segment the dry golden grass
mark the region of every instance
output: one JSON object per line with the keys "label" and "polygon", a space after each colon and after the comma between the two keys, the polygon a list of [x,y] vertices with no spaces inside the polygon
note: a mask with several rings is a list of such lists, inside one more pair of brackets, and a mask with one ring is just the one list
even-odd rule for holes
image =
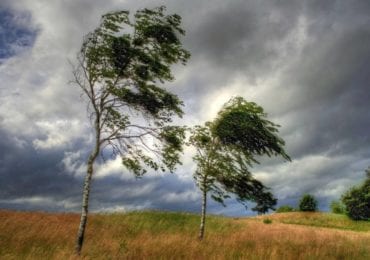
{"label": "dry golden grass", "polygon": [[[86,239],[81,258],[86,259],[370,259],[370,232],[366,231],[361,232],[297,225],[278,223],[284,216],[277,214],[268,217],[274,221],[270,224],[264,224],[261,218],[247,218],[235,219],[211,216],[207,219],[206,234],[205,240],[201,242],[197,240],[197,233],[199,216],[185,213],[140,212],[125,214],[91,215],[88,223]],[[73,254],[75,236],[80,216],[73,214],[56,214],[21,212],[0,211],[0,259],[80,259]]]}

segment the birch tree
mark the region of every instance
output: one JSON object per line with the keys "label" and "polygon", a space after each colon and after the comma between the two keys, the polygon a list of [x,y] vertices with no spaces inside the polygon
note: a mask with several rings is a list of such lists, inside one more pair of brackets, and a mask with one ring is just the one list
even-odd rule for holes
{"label": "birch tree", "polygon": [[194,126],[188,143],[196,148],[196,154],[193,158],[197,164],[197,168],[194,174],[194,178],[202,193],[202,199],[201,222],[199,232],[199,239],[202,240],[204,236],[207,201],[207,194],[210,193],[212,199],[224,205],[225,199],[230,197],[230,194],[234,194],[239,202],[245,205],[248,200],[257,203],[253,210],[264,213],[275,206],[276,200],[268,189],[261,182],[254,178],[249,169],[254,163],[258,163],[256,157],[264,155],[271,156],[281,156],[287,160],[291,160],[283,148],[284,142],[277,134],[278,130],[277,125],[267,120],[266,115],[261,107],[254,103],[248,102],[239,96],[226,103],[214,121],[208,122],[203,126]]}
{"label": "birch tree", "polygon": [[163,84],[174,79],[171,70],[171,64],[180,63],[185,64],[190,56],[189,52],[182,47],[180,36],[185,33],[181,26],[181,18],[178,14],[165,15],[165,6],[156,8],[138,10],[131,18],[128,11],[111,12],[103,15],[100,25],[92,32],[85,36],[81,49],[77,57],[77,65],[73,67],[74,82],[81,90],[88,103],[88,110],[94,133],[94,143],[87,161],[87,172],[84,180],[81,216],[76,243],[76,251],[79,255],[82,248],[87,220],[90,186],[94,171],[94,163],[103,149],[109,152],[113,158],[120,155],[124,167],[135,175],[140,176],[144,174],[147,168],[173,171],[175,167],[179,162],[179,154],[182,150],[182,146],[184,138],[184,128],[173,126],[171,122],[174,116],[182,116],[182,102],[177,96],[166,89]]}

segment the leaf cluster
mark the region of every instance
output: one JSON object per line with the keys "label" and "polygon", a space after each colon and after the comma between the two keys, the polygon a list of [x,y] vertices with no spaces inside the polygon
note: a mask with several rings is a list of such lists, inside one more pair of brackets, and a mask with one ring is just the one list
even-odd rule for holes
{"label": "leaf cluster", "polygon": [[183,127],[170,126],[173,116],[183,116],[182,107],[183,103],[177,96],[166,89],[162,84],[174,79],[170,69],[172,65],[178,63],[186,64],[190,56],[189,52],[182,47],[180,37],[186,33],[181,27],[181,18],[178,14],[167,15],[165,7],[161,6],[156,8],[139,10],[131,17],[129,11],[121,11],[111,12],[103,15],[100,25],[93,31],[85,36],[78,58],[78,65],[74,70],[75,83],[80,87],[87,98],[90,116],[99,140],[98,146],[108,147],[114,156],[121,155],[123,165],[138,177],[145,173],[145,165],[157,170],[168,168],[171,172],[179,161],[179,154],[182,150],[182,143],[185,136]]}
{"label": "leaf cluster", "polygon": [[226,146],[230,146],[242,152],[251,158],[257,155],[275,156],[279,155],[288,160],[291,160],[282,147],[286,144],[277,134],[279,125],[276,124],[266,119],[266,114],[263,109],[263,108],[252,102],[247,102],[241,97],[235,97],[225,104],[222,110],[218,114],[218,116],[213,125],[212,129],[215,135],[219,137],[221,143]]}

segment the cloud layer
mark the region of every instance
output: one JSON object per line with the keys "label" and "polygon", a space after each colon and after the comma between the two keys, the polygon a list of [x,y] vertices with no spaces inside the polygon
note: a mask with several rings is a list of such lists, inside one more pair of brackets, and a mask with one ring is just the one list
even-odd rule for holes
{"label": "cloud layer", "polygon": [[[318,197],[320,209],[327,209],[330,200],[339,198],[341,193],[364,178],[364,171],[370,164],[370,75],[367,71],[370,57],[370,4],[365,1],[233,1],[229,3],[220,0],[212,1],[126,1],[113,0],[106,1],[30,1],[4,1],[0,6],[1,21],[0,58],[0,134],[0,207],[33,210],[74,211],[79,209],[85,161],[92,145],[91,130],[86,114],[86,108],[78,88],[68,83],[72,78],[69,61],[73,61],[82,41],[82,37],[98,25],[100,15],[108,11],[120,9],[135,10],[139,8],[166,5],[170,13],[176,12],[181,15],[187,33],[183,40],[185,46],[193,55],[187,67],[174,67],[176,80],[168,84],[168,88],[178,94],[185,104],[185,117],[177,123],[192,126],[213,118],[224,102],[234,95],[240,95],[264,107],[271,120],[281,125],[280,132],[286,143],[286,148],[294,162],[288,163],[276,158],[261,158],[261,163],[252,169],[255,175],[271,187],[280,204],[295,205],[302,193],[310,193]],[[191,158],[191,149],[187,149],[183,164],[175,175],[151,173],[139,180],[134,179],[120,165],[119,160],[101,161],[92,187],[91,206],[93,210],[124,210],[148,208],[196,211],[200,208],[199,195],[191,176],[195,168]],[[232,215],[245,215],[244,207],[230,200],[227,208],[211,203],[209,212]]]}

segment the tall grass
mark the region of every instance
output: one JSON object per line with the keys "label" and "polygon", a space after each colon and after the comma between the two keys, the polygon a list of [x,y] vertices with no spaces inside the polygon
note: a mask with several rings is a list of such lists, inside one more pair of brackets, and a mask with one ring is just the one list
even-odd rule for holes
{"label": "tall grass", "polygon": [[[262,220],[256,221],[256,218],[246,218],[236,219],[213,216],[207,217],[206,235],[204,241],[198,241],[197,234],[200,216],[186,213],[146,212],[133,212],[126,214],[92,214],[89,219],[86,236],[86,241],[82,253],[82,259],[236,259],[240,258],[245,259],[370,259],[370,232],[362,232],[292,225],[281,223],[272,216],[268,216],[274,221],[269,225],[264,224]],[[56,214],[21,212],[0,211],[0,259],[76,259],[73,253],[75,237],[79,219],[77,214]]]}

